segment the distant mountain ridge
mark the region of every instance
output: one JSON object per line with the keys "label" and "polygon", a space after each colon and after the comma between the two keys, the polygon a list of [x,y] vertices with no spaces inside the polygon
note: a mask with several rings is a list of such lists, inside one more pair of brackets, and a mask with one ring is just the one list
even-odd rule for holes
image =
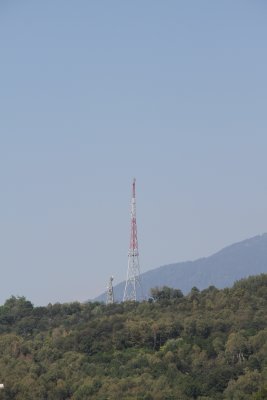
{"label": "distant mountain ridge", "polygon": [[[202,290],[210,286],[215,286],[219,288],[231,287],[235,281],[249,276],[267,272],[267,233],[265,233],[228,246],[208,257],[198,259],[194,261],[181,262],[163,266],[157,268],[146,272],[141,275],[144,294],[147,298],[150,296],[150,289],[156,287],[169,286],[169,287],[181,289],[184,294],[189,292],[191,288],[195,286]],[[114,287],[114,295],[116,301],[122,301],[125,282],[122,282]],[[94,299],[100,301],[105,301],[105,293]]]}

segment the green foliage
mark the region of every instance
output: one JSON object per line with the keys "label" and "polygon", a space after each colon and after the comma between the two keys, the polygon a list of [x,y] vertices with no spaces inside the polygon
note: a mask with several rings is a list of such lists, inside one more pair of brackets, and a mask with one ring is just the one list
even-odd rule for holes
{"label": "green foliage", "polygon": [[178,290],[165,287],[152,289],[151,293],[153,300],[149,302],[106,305],[99,303],[50,304],[46,307],[35,307],[24,297],[10,297],[0,309],[0,379],[6,386],[0,394],[0,398],[6,400],[110,400],[125,399],[160,400],[164,399],[233,400],[245,399],[259,400],[267,398],[267,275],[262,275],[237,282],[232,289],[219,290],[212,286],[202,292],[194,287],[186,297]]}
{"label": "green foliage", "polygon": [[153,288],[151,290],[151,296],[155,301],[170,300],[179,299],[183,297],[183,295],[182,291],[178,289],[174,289],[169,287],[164,286],[161,288],[157,288],[159,287]]}

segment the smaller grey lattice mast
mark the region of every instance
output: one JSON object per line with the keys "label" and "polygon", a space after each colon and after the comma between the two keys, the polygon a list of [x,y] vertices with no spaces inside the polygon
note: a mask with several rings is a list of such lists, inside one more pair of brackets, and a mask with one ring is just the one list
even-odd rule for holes
{"label": "smaller grey lattice mast", "polygon": [[132,186],[131,214],[131,226],[130,243],[128,255],[128,261],[127,276],[124,293],[123,301],[131,301],[144,300],[143,291],[141,282],[140,271],[139,259],[138,244],[137,234],[136,211],[136,205],[135,184],[136,180],[134,178]]}
{"label": "smaller grey lattice mast", "polygon": [[107,289],[106,305],[107,304],[113,304],[114,302],[114,297],[113,284],[113,280],[114,280],[113,276],[111,277],[110,278],[109,283]]}

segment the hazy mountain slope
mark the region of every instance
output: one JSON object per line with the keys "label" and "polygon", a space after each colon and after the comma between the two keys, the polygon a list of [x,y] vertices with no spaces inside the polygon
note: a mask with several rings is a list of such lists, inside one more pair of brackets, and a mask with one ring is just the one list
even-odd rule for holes
{"label": "hazy mountain slope", "polygon": [[[208,257],[192,261],[177,263],[160,267],[149,271],[142,274],[142,281],[145,295],[149,297],[150,289],[157,286],[168,286],[181,289],[185,295],[194,285],[201,290],[206,288],[211,285],[221,288],[231,286],[236,280],[261,273],[267,273],[267,232],[265,234],[251,238],[229,246],[214,254]],[[116,301],[121,301],[122,299],[125,282],[122,282],[114,287]],[[105,301],[105,294],[103,294],[95,300]]]}

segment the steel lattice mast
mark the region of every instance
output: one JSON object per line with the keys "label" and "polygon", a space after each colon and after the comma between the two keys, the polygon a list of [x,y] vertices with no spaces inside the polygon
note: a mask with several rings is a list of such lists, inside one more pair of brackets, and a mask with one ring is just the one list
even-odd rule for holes
{"label": "steel lattice mast", "polygon": [[106,304],[113,304],[114,302],[114,298],[113,283],[113,279],[114,281],[113,275],[111,278],[110,276],[109,282],[107,287],[106,300]]}
{"label": "steel lattice mast", "polygon": [[136,204],[135,185],[136,181],[134,178],[132,186],[131,214],[131,226],[130,243],[128,255],[128,263],[127,276],[124,293],[123,301],[132,301],[143,300],[143,293],[140,274],[139,258],[138,245],[137,233],[136,212]]}

